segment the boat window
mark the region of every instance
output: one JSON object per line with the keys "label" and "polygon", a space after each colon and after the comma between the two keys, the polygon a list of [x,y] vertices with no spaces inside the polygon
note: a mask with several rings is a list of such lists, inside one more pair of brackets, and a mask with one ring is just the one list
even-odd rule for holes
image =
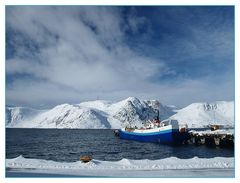
{"label": "boat window", "polygon": [[169,125],[169,121],[162,121],[160,125],[161,127]]}

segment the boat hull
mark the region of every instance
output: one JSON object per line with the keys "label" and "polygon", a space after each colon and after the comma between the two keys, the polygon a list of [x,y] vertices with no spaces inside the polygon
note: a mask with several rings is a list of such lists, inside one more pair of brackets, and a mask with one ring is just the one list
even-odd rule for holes
{"label": "boat hull", "polygon": [[179,130],[177,129],[171,129],[163,131],[150,133],[140,133],[130,132],[122,130],[119,131],[119,137],[122,139],[130,140],[134,140],[144,142],[153,142],[163,144],[175,145],[179,145],[181,144],[189,138],[189,136],[188,132],[179,132]]}

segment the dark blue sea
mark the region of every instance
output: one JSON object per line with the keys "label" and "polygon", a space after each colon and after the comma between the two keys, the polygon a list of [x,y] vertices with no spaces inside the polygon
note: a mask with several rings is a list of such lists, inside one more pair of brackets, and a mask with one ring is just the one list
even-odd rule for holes
{"label": "dark blue sea", "polygon": [[134,141],[123,140],[115,136],[113,130],[96,130],[74,129],[6,129],[6,158],[14,158],[22,155],[26,158],[31,158],[51,160],[62,162],[71,162],[78,161],[80,156],[85,155],[91,155],[94,159],[112,161],[121,160],[122,158],[133,159],[161,159],[169,157],[176,157],[184,159],[192,158],[196,156],[200,158],[225,157],[234,157],[234,149],[209,148],[208,146],[184,145],[175,147],[153,143],[146,143]]}

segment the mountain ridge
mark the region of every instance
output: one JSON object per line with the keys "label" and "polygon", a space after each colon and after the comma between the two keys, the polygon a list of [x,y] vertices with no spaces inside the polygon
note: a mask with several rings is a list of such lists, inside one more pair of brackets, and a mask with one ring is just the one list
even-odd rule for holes
{"label": "mountain ridge", "polygon": [[181,109],[179,109],[174,106],[168,106],[164,105],[157,100],[140,100],[135,97],[131,97],[118,102],[114,102],[102,100],[83,102],[79,104],[64,104],[58,105],[48,110],[37,110],[32,108],[22,107],[6,107],[6,121],[5,123],[7,128],[63,128],[92,129],[112,129],[121,128],[130,125],[140,127],[144,121],[155,119],[159,110],[160,120],[169,119],[174,119],[178,120],[180,124],[186,124],[190,127],[204,127],[208,125],[217,123],[226,126],[234,126],[234,101],[220,101],[209,103],[193,103]]}

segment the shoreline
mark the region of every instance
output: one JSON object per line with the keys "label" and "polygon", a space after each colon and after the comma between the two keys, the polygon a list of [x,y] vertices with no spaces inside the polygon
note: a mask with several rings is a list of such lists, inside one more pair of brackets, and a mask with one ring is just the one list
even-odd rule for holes
{"label": "shoreline", "polygon": [[231,177],[233,178],[235,174],[234,161],[234,157],[226,158],[228,157],[200,158],[196,157],[189,159],[181,159],[174,157],[156,160],[151,160],[147,159],[139,160],[123,159],[119,161],[102,161],[94,159],[87,163],[82,163],[81,161],[71,162],[58,162],[50,160],[38,159],[34,159],[24,158],[23,156],[19,156],[19,157],[11,159],[6,159],[6,177],[149,177],[147,178],[156,177],[170,177],[174,178],[183,177]]}

